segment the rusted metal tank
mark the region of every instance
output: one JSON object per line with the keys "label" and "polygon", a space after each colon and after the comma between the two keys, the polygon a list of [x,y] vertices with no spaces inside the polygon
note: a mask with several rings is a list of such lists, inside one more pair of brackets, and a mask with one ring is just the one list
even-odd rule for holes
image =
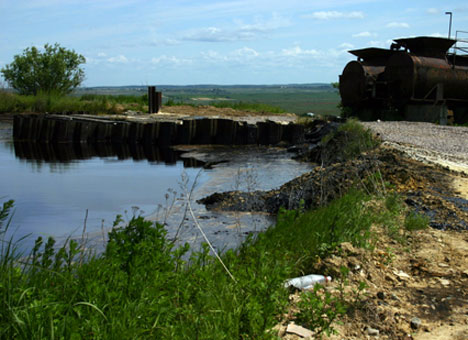
{"label": "rusted metal tank", "polygon": [[400,107],[410,102],[429,102],[433,103],[441,101],[468,101],[468,67],[461,64],[460,65],[451,63],[446,57],[446,53],[455,41],[450,39],[426,37],[416,37],[418,38],[403,39],[395,40],[398,45],[405,47],[406,51],[402,51],[395,53],[389,58],[385,71],[386,77],[388,81],[388,89],[391,100],[395,106]]}
{"label": "rusted metal tank", "polygon": [[357,56],[359,60],[349,62],[344,69],[340,79],[340,84],[339,88],[343,106],[361,106],[365,104],[370,100],[386,96],[385,91],[380,91],[377,85],[384,72],[386,63],[389,57],[393,53],[391,50],[378,48],[368,48],[349,51],[349,53]]}

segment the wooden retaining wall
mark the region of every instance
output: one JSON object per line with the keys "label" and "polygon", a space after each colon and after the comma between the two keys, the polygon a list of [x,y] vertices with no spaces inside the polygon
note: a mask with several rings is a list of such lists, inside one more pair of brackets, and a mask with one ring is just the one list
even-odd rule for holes
{"label": "wooden retaining wall", "polygon": [[282,124],[271,121],[259,122],[255,125],[229,119],[203,118],[186,119],[174,121],[123,121],[85,117],[58,115],[15,115],[14,120],[13,133],[15,141],[24,141],[48,143],[91,142],[103,142],[156,145],[160,147],[181,144],[195,145],[200,144],[245,145],[250,144],[275,145],[281,142],[289,144],[297,144],[304,141],[304,129],[302,125],[292,123]]}

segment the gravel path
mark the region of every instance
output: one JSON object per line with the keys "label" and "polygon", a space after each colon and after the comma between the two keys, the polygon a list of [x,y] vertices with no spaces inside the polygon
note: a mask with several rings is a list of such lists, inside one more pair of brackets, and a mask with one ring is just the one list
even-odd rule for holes
{"label": "gravel path", "polygon": [[468,127],[442,126],[429,123],[417,122],[366,122],[362,123],[380,136],[386,144],[393,146],[403,151],[416,159],[428,162],[441,164],[455,170],[462,171],[468,173]]}

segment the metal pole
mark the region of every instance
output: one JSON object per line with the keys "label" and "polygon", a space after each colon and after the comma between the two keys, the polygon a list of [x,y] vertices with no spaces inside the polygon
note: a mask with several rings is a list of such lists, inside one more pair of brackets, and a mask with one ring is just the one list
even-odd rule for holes
{"label": "metal pole", "polygon": [[452,12],[445,12],[445,14],[450,16],[449,23],[449,28],[448,39],[452,38],[451,37],[451,33],[452,21]]}

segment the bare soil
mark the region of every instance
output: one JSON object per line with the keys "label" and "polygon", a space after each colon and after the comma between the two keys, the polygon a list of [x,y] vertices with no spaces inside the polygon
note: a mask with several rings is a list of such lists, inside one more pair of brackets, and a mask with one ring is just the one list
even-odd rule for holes
{"label": "bare soil", "polygon": [[[340,320],[342,324],[334,324],[338,334],[329,336],[323,339],[366,339],[370,338],[387,339],[452,339],[457,340],[468,339],[468,291],[466,287],[468,283],[468,234],[451,231],[443,231],[432,229],[414,232],[404,243],[398,242],[376,229],[377,242],[374,251],[358,249],[347,243],[342,245],[340,255],[331,257],[319,265],[318,270],[326,268],[327,274],[338,275],[341,265],[350,268],[348,292],[357,288],[360,282],[365,282],[368,286],[364,296],[346,316]],[[284,339],[300,339],[300,336],[285,333],[286,325],[293,321],[290,317],[281,324],[279,335]],[[420,318],[421,326],[413,328],[410,321],[414,318]],[[378,330],[379,336],[369,336],[368,328]],[[327,288],[332,291],[338,284],[333,281]],[[290,300],[295,301],[299,300],[297,292]],[[291,309],[295,308],[292,302]]]}
{"label": "bare soil", "polygon": [[253,123],[260,121],[270,120],[278,122],[291,122],[296,121],[297,117],[296,115],[291,113],[277,114],[272,114],[268,112],[246,111],[229,108],[219,108],[206,105],[193,106],[185,105],[177,106],[163,106],[159,115],[174,115],[183,117],[186,116],[213,117],[228,118],[230,119],[247,121]]}

